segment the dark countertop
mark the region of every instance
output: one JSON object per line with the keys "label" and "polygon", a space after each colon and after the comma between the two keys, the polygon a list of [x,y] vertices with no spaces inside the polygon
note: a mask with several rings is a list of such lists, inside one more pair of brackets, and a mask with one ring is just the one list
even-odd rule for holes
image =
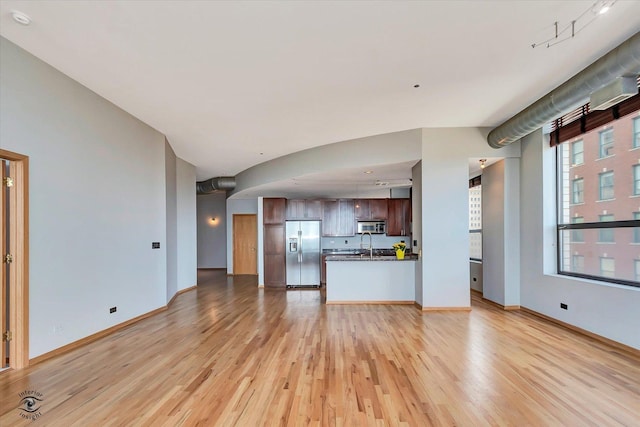
{"label": "dark countertop", "polygon": [[396,255],[375,255],[372,257],[368,254],[362,254],[362,257],[360,254],[344,255],[330,255],[322,254],[326,256],[326,261],[414,261],[418,259],[417,255],[411,254],[405,254],[405,258],[401,260],[397,259]]}
{"label": "dark countertop", "polygon": [[[357,256],[359,257],[361,253],[365,256],[369,256],[370,252],[369,249],[322,249],[322,256],[338,255],[345,256]],[[395,257],[395,249],[379,248],[380,249],[373,248],[373,256],[391,256]],[[405,258],[412,254],[406,251]]]}

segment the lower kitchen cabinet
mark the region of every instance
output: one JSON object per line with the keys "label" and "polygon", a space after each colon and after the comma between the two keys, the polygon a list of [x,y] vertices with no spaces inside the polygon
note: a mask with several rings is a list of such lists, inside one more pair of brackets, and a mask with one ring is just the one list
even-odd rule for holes
{"label": "lower kitchen cabinet", "polygon": [[264,225],[264,285],[270,287],[286,287],[286,277],[285,224],[278,224],[276,225]]}

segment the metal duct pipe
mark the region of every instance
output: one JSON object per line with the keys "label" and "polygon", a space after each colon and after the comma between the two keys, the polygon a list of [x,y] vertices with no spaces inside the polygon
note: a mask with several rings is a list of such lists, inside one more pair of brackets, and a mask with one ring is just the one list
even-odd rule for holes
{"label": "metal duct pipe", "polygon": [[209,194],[219,190],[225,191],[234,189],[236,185],[235,177],[216,177],[207,180],[196,183],[197,194]]}
{"label": "metal duct pipe", "polygon": [[529,134],[587,99],[591,93],[610,83],[618,77],[627,76],[637,77],[640,73],[640,31],[614,49],[558,87],[490,132],[487,139],[490,146],[494,148],[501,148]]}

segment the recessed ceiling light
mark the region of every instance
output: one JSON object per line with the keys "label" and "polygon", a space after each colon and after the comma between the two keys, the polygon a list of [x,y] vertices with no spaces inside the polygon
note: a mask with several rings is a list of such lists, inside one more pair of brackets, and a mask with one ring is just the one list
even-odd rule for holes
{"label": "recessed ceiling light", "polygon": [[13,20],[22,25],[28,26],[31,22],[31,18],[29,16],[22,12],[18,11],[12,11],[11,13]]}
{"label": "recessed ceiling light", "polygon": [[372,170],[368,170],[363,172],[366,174],[370,174],[374,172]]}

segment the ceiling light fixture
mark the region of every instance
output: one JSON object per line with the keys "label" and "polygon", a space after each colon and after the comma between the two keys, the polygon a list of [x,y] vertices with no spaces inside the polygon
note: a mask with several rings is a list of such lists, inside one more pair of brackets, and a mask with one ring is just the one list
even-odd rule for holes
{"label": "ceiling light fixture", "polygon": [[531,44],[531,48],[535,48],[544,45],[548,48],[552,46],[573,38],[600,16],[608,12],[617,0],[598,0],[592,4],[589,8],[582,12],[579,16],[572,20],[561,28],[559,20],[554,22],[554,35],[546,40],[536,43]]}
{"label": "ceiling light fixture", "polygon": [[11,12],[12,17],[14,21],[22,25],[26,26],[30,25],[31,22],[31,18],[23,12],[17,11],[16,12],[15,10]]}
{"label": "ceiling light fixture", "polygon": [[363,174],[370,174],[374,172],[372,170],[368,170],[363,172],[365,173]]}
{"label": "ceiling light fixture", "polygon": [[479,160],[481,169],[484,169],[485,168],[485,164],[487,160],[488,159],[481,159]]}

